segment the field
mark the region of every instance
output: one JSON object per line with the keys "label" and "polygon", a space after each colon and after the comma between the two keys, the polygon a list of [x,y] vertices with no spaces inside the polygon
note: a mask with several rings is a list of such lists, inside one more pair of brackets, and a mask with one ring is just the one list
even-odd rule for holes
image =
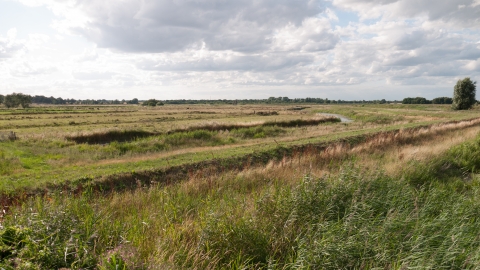
{"label": "field", "polygon": [[[464,111],[452,111],[448,105],[411,105],[389,104],[367,105],[240,105],[173,105],[146,107],[132,105],[102,106],[35,106],[31,108],[10,110],[0,107],[0,134],[15,132],[16,140],[3,139],[0,143],[0,199],[4,209],[0,221],[0,267],[7,269],[218,269],[268,268],[273,269],[336,269],[477,268],[480,264],[480,219],[480,179],[477,174],[480,167],[480,108]],[[345,122],[330,114],[342,116],[352,121]]]}

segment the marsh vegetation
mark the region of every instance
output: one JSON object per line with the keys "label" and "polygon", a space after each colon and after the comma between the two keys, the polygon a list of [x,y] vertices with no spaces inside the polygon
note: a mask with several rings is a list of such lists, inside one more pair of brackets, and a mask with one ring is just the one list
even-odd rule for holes
{"label": "marsh vegetation", "polygon": [[[439,268],[474,268],[480,264],[478,237],[480,149],[478,110],[451,111],[449,105],[383,105],[312,105],[299,110],[283,105],[214,106],[206,105],[166,105],[152,108],[135,106],[54,106],[0,111],[0,130],[17,132],[18,140],[0,142],[0,192],[4,213],[0,219],[0,266],[6,269],[185,269],[231,269],[262,268],[276,269]],[[354,120],[351,124],[320,117],[319,113],[339,114]],[[277,114],[257,114],[264,111]]]}

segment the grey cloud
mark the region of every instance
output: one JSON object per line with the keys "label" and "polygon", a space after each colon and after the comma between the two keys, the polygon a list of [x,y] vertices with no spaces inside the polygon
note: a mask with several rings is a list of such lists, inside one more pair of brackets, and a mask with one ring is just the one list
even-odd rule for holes
{"label": "grey cloud", "polygon": [[401,76],[399,77],[391,77],[389,78],[394,84],[399,85],[430,85],[435,84],[436,80],[428,77],[405,77]]}
{"label": "grey cloud", "polygon": [[428,76],[439,76],[444,77],[459,76],[463,74],[465,74],[465,70],[460,66],[463,66],[455,61],[453,62],[449,62],[438,65],[428,65],[426,68],[425,75]]}
{"label": "grey cloud", "polygon": [[408,17],[414,17],[423,15],[427,15],[428,19],[434,21],[442,21],[455,24],[464,27],[470,27],[474,28],[480,26],[480,6],[476,0],[438,0],[434,1],[430,0],[333,0],[333,4],[343,8],[358,11],[360,14],[367,15],[372,12],[376,8],[383,6],[388,11],[397,16]]}
{"label": "grey cloud", "polygon": [[470,71],[475,72],[475,71],[480,72],[480,57],[479,59],[472,61],[471,61],[465,65],[465,68]]}
{"label": "grey cloud", "polygon": [[472,27],[480,25],[480,5],[474,7],[475,1],[473,0],[454,0],[456,1],[447,0],[437,1],[433,2],[429,0],[405,0],[403,1],[399,1],[399,6],[398,13],[405,16],[417,16],[426,13],[430,20],[439,20],[457,23],[463,26]]}
{"label": "grey cloud", "polygon": [[246,52],[265,50],[271,42],[270,38],[275,30],[289,24],[300,25],[304,19],[319,14],[323,9],[321,5],[323,0],[240,0],[236,1],[216,0],[158,0],[138,1],[134,0],[122,1],[108,1],[78,0],[78,6],[89,16],[90,22],[86,27],[73,29],[102,47],[114,48],[122,51],[137,52],[153,52],[180,51],[193,46],[205,46],[212,50],[230,50]]}
{"label": "grey cloud", "polygon": [[218,57],[214,55],[196,60],[184,60],[174,61],[145,59],[137,63],[138,68],[146,70],[169,71],[221,71],[230,70],[253,71],[272,71],[299,65],[305,65],[313,62],[313,58],[311,56],[301,55],[269,54],[267,55],[233,55]]}
{"label": "grey cloud", "polygon": [[470,44],[462,44],[460,43],[455,46],[447,46],[441,47],[441,45],[433,46],[427,46],[414,50],[415,55],[406,54],[400,55],[386,62],[385,64],[391,66],[413,66],[425,63],[429,63],[431,64],[438,63],[442,63],[450,61],[463,60],[475,59],[480,57],[480,49]]}
{"label": "grey cloud", "polygon": [[427,33],[424,31],[414,31],[411,33],[405,33],[399,37],[398,38],[395,43],[398,49],[403,50],[410,50],[423,46],[427,40],[427,36],[426,38]]}

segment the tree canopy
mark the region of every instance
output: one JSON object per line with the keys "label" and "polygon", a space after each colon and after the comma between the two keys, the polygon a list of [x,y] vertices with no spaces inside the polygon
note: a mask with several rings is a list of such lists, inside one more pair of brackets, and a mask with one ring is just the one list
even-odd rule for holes
{"label": "tree canopy", "polygon": [[414,98],[408,97],[403,99],[402,104],[431,104],[432,102],[423,97],[416,97]]}
{"label": "tree canopy", "polygon": [[453,99],[449,97],[436,97],[438,98],[434,98],[432,101],[433,104],[451,104],[453,103]]}
{"label": "tree canopy", "polygon": [[158,100],[154,99],[150,99],[146,101],[141,105],[146,106],[158,106],[156,105],[160,106],[164,105],[164,103]]}
{"label": "tree canopy", "polygon": [[454,87],[454,91],[452,108],[455,110],[466,110],[471,108],[476,102],[476,82],[473,82],[468,76],[462,80],[458,80]]}
{"label": "tree canopy", "polygon": [[32,103],[32,99],[30,95],[26,95],[21,93],[13,93],[5,96],[3,101],[4,105],[8,108],[12,108],[20,106],[23,108],[28,108],[31,103]]}

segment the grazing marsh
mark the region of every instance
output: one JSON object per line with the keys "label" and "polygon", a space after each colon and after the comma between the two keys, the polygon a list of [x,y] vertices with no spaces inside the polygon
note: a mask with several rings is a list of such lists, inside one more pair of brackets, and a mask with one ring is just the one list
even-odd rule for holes
{"label": "grazing marsh", "polygon": [[[225,158],[266,151],[280,146],[326,142],[351,136],[432,124],[455,120],[476,118],[476,111],[454,112],[444,105],[402,105],[384,104],[380,105],[313,105],[300,111],[291,110],[295,106],[268,105],[173,105],[151,108],[130,105],[118,106],[67,106],[35,107],[24,110],[1,110],[0,130],[15,131],[20,140],[0,142],[3,158],[10,165],[8,173],[0,172],[0,192],[7,192],[30,187],[42,188],[47,184],[57,184],[86,177],[97,177],[125,172],[146,170],[190,163],[212,158]],[[317,115],[321,112],[341,114],[356,121],[350,123],[327,122],[328,117]],[[118,134],[128,135],[120,139]]]}
{"label": "grazing marsh", "polygon": [[[68,106],[36,107],[26,110],[0,110],[0,130],[17,132],[18,140],[0,142],[0,191],[4,212],[0,219],[0,267],[8,269],[81,269],[256,269],[263,268],[277,269],[438,268],[475,268],[480,264],[477,219],[479,209],[480,127],[479,109],[457,112],[444,105],[312,105],[302,111],[279,105],[175,105],[152,108],[136,106]],[[348,123],[326,121],[318,113],[339,114],[355,121]]]}

